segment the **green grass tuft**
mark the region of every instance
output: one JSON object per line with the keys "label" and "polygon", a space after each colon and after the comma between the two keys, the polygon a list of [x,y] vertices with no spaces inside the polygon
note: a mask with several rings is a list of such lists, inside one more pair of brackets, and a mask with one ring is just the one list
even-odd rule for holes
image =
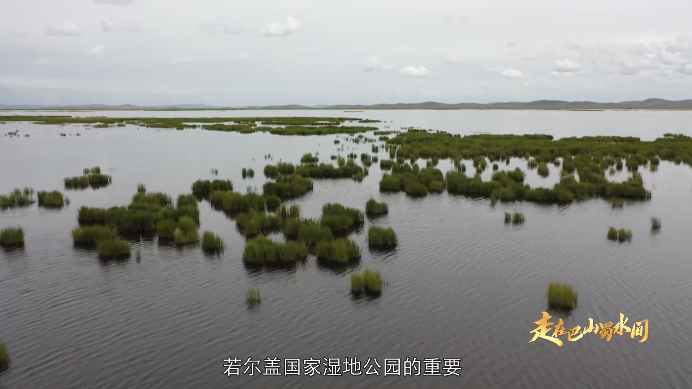
{"label": "green grass tuft", "polygon": [[104,226],[97,225],[93,226],[76,227],[72,231],[73,242],[77,244],[93,244],[95,245],[104,240],[112,240],[117,239],[118,236],[117,229],[111,226]]}
{"label": "green grass tuft", "polygon": [[249,287],[247,294],[247,303],[252,305],[259,304],[261,301],[260,295],[259,291],[257,287],[253,285],[253,286]]}
{"label": "green grass tuft", "polygon": [[557,282],[550,282],[547,293],[548,304],[549,308],[566,311],[570,311],[577,307],[578,298],[577,293],[571,285],[564,284]]}
{"label": "green grass tuft", "polygon": [[661,228],[661,219],[654,217],[652,218],[651,219],[651,229],[654,230],[660,230]]}
{"label": "green grass tuft", "polygon": [[316,249],[316,255],[318,259],[325,260],[331,263],[340,264],[346,264],[353,260],[357,260],[361,258],[361,251],[357,244],[351,240],[347,239],[338,239],[333,241],[322,241],[317,244]]}
{"label": "green grass tuft", "polygon": [[397,237],[395,231],[391,228],[371,227],[368,232],[368,243],[370,247],[395,247],[397,244]]}
{"label": "green grass tuft", "polygon": [[5,228],[0,231],[0,246],[7,247],[16,246],[20,246],[24,244],[24,230],[20,227],[15,228]]}
{"label": "green grass tuft", "polygon": [[352,273],[350,278],[351,280],[351,292],[357,295],[362,293],[364,289],[364,281],[363,276],[361,273],[355,272],[356,273]]}
{"label": "green grass tuft", "polygon": [[365,206],[367,216],[376,216],[388,214],[388,205],[382,201],[381,203],[371,198],[366,203],[366,208]]}
{"label": "green grass tuft", "polygon": [[61,192],[57,191],[48,192],[46,191],[39,191],[37,194],[39,206],[53,208],[60,208],[70,202],[66,199]]}
{"label": "green grass tuft", "polygon": [[364,289],[366,293],[373,295],[379,295],[382,293],[383,285],[383,281],[380,272],[375,270],[367,269],[363,271],[363,275]]}
{"label": "green grass tuft", "polygon": [[211,252],[219,253],[223,252],[225,246],[223,240],[217,235],[209,231],[204,231],[202,239],[202,249],[206,251]]}
{"label": "green grass tuft", "polygon": [[618,240],[618,230],[614,227],[610,227],[607,234],[607,238],[610,240],[614,241]]}
{"label": "green grass tuft", "polygon": [[7,345],[4,343],[0,343],[0,372],[7,370],[10,366],[11,360],[10,361],[9,351]]}
{"label": "green grass tuft", "polygon": [[130,245],[126,242],[118,238],[113,239],[105,239],[100,241],[97,246],[97,250],[99,257],[106,259],[107,258],[130,257]]}

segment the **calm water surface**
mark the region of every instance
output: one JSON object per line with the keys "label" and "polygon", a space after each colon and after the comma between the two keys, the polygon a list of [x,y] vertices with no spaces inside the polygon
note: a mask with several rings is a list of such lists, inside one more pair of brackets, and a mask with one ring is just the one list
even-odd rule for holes
{"label": "calm water surface", "polygon": [[[0,135],[18,128],[21,138],[0,137],[1,194],[25,185],[40,190],[63,190],[62,178],[81,174],[83,167],[99,165],[114,181],[107,189],[66,192],[72,204],[56,212],[33,207],[0,211],[0,228],[19,225],[25,229],[26,247],[19,250],[0,250],[0,339],[9,345],[13,367],[0,378],[1,389],[50,388],[325,388],[451,388],[689,388],[692,384],[692,328],[691,241],[687,235],[692,225],[692,174],[689,167],[662,162],[658,172],[643,171],[645,185],[654,192],[651,201],[626,204],[620,211],[597,199],[561,207],[521,203],[489,205],[489,201],[442,194],[414,200],[402,194],[380,195],[377,184],[382,173],[375,164],[364,181],[315,181],[315,191],[296,201],[307,217],[318,217],[323,203],[335,201],[362,209],[370,196],[389,203],[390,214],[367,223],[351,236],[364,250],[360,264],[341,270],[323,268],[312,258],[294,270],[249,270],[241,262],[244,241],[233,221],[201,202],[201,229],[220,233],[228,247],[220,257],[205,256],[198,247],[178,249],[159,244],[155,239],[133,239],[133,252],[141,249],[141,261],[101,262],[94,251],[74,248],[70,236],[80,205],[108,207],[127,204],[141,182],[151,191],[187,194],[193,181],[211,177],[210,168],[219,169],[218,178],[231,179],[237,190],[262,186],[265,153],[277,160],[296,162],[304,152],[318,152],[324,161],[337,152],[335,136],[305,137],[127,128],[87,130],[80,126],[62,127],[9,123],[0,126]],[[458,133],[548,133],[557,137],[595,135],[627,135],[652,140],[666,132],[692,134],[692,112],[412,111],[260,111],[120,112],[70,112],[75,115],[132,117],[153,116],[350,116],[386,120],[378,126],[431,128]],[[289,358],[379,358],[463,358],[461,377],[225,377],[224,358]],[[564,318],[566,327],[618,320],[620,311],[632,320],[650,320],[650,337],[645,343],[616,335],[610,342],[591,336],[559,346],[544,340],[528,343],[545,307],[545,290],[550,279],[573,283],[579,292],[579,308]],[[353,299],[349,292],[349,274],[363,267],[378,268],[389,283],[379,299]],[[370,225],[393,226],[399,237],[399,247],[393,252],[370,252],[364,233]],[[633,230],[632,243],[611,243],[604,237],[609,225]],[[250,310],[245,303],[246,289],[255,283],[264,297],[261,306]],[[518,227],[503,225],[503,212],[524,212],[528,222]],[[530,185],[552,186],[559,177],[553,166],[546,180],[528,171]],[[651,234],[649,220],[654,215],[664,220],[660,234]],[[344,144],[344,153],[370,151],[370,145]],[[241,168],[255,168],[255,179],[242,180]],[[524,167],[526,161],[514,160],[507,168]],[[439,167],[446,172],[450,163],[441,160]]]}

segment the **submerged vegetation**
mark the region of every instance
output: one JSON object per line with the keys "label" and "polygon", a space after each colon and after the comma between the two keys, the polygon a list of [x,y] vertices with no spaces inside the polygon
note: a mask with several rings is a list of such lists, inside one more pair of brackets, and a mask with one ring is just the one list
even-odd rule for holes
{"label": "submerged vegetation", "polygon": [[525,222],[525,218],[523,214],[521,213],[516,213],[512,214],[508,212],[504,212],[504,222],[507,223],[518,224],[522,224]]}
{"label": "submerged vegetation", "polygon": [[4,247],[19,246],[24,245],[24,230],[20,227],[15,228],[7,228],[0,230],[0,246]]}
{"label": "submerged vegetation", "polygon": [[552,281],[549,285],[547,293],[548,306],[552,309],[567,311],[570,311],[577,307],[578,298],[577,293],[571,285],[570,285]]}

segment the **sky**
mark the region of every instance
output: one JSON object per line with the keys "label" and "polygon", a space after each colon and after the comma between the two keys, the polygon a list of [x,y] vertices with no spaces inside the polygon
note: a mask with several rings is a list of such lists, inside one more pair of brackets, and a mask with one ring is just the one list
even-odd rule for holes
{"label": "sky", "polygon": [[692,2],[688,0],[426,0],[351,0],[347,1],[287,0],[0,0],[0,104],[70,105],[75,104],[121,104],[154,105],[193,103],[229,106],[302,104],[307,105],[401,103],[437,101],[446,103],[524,101],[544,99],[609,102],[662,98],[673,100],[692,99]]}

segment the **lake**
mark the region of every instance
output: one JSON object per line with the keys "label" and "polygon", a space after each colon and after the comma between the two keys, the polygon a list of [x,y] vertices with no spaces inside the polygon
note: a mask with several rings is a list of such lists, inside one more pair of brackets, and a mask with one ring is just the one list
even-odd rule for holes
{"label": "lake", "polygon": [[[689,351],[692,327],[692,241],[686,236],[692,225],[692,172],[689,167],[662,161],[658,172],[640,169],[652,200],[626,203],[623,209],[613,209],[606,200],[592,200],[557,206],[521,202],[490,205],[490,201],[442,193],[421,198],[378,192],[382,172],[376,163],[361,184],[350,180],[315,180],[314,191],[296,201],[305,216],[318,218],[325,203],[334,202],[362,209],[370,197],[389,203],[389,215],[367,220],[364,227],[349,235],[364,251],[359,264],[340,269],[323,267],[312,257],[294,269],[249,269],[241,261],[245,239],[237,232],[235,222],[203,201],[199,204],[201,228],[220,234],[228,247],[218,258],[204,254],[199,247],[176,248],[148,238],[132,240],[133,252],[141,249],[141,260],[101,262],[93,250],[73,247],[70,231],[77,225],[78,207],[127,205],[141,182],[152,192],[187,193],[196,179],[231,179],[237,191],[262,187],[264,165],[281,161],[297,163],[304,153],[317,152],[324,162],[343,145],[342,154],[370,152],[371,144],[333,143],[337,135],[300,137],[203,131],[125,128],[87,129],[80,125],[52,126],[10,122],[0,125],[0,134],[19,129],[20,137],[0,137],[1,194],[18,187],[64,191],[71,204],[58,211],[33,206],[0,211],[0,228],[22,226],[27,237],[24,249],[0,249],[0,340],[9,346],[13,367],[0,378],[1,389],[48,388],[270,388],[443,388],[456,387],[513,388],[682,388],[692,386],[692,355]],[[421,127],[465,135],[480,131],[496,134],[550,134],[556,137],[616,135],[652,140],[666,133],[692,134],[692,111],[364,111],[276,111],[176,111],[4,112],[0,114],[136,117],[226,117],[293,116],[353,117],[383,120],[379,128]],[[633,322],[649,319],[649,339],[643,343],[618,334],[609,342],[591,334],[561,347],[542,339],[529,343],[546,304],[546,289],[550,279],[574,284],[579,294],[579,307],[569,315],[553,315],[553,323],[562,317],[566,328],[619,320],[621,312]],[[225,358],[262,360],[273,358],[288,359],[358,358],[364,366],[371,357],[383,365],[378,374],[324,376],[324,366],[315,376],[225,376]],[[385,375],[384,359],[462,359],[458,377],[423,376],[409,377]],[[379,299],[351,297],[350,273],[365,267],[380,270],[388,283]],[[84,167],[99,166],[114,182],[101,190],[65,191],[62,178],[80,175]],[[366,239],[368,226],[394,227],[400,244],[393,252],[370,251]],[[614,243],[605,238],[609,225],[633,230],[632,242]],[[551,165],[551,175],[545,179],[528,170],[527,184],[550,187],[559,180],[559,170]],[[250,309],[244,297],[249,285],[259,286],[263,303]],[[502,223],[504,212],[523,212],[527,222],[519,227]],[[649,218],[660,217],[664,223],[660,233],[651,233]],[[515,159],[501,169],[526,168],[526,161]],[[241,168],[254,168],[255,179],[242,179]],[[440,171],[452,169],[450,161],[440,161]],[[611,179],[625,179],[624,172]]]}

